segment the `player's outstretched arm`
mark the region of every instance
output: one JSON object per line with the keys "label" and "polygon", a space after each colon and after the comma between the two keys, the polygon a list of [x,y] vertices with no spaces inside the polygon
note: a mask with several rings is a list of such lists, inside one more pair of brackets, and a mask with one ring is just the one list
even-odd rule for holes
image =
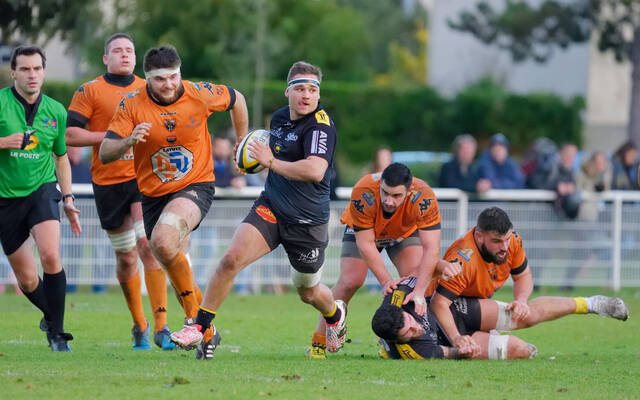
{"label": "player's outstretched arm", "polygon": [[366,229],[355,232],[356,244],[361,255],[366,264],[378,280],[383,287],[383,295],[389,294],[397,285],[387,270],[383,260],[375,244],[375,234],[374,229]]}
{"label": "player's outstretched arm", "polygon": [[[234,89],[236,99],[234,105],[230,110],[230,114],[233,127],[236,134],[237,142],[238,144],[240,142],[242,137],[246,136],[248,132],[248,111],[245,98],[240,92]],[[235,154],[236,147],[233,154]]]}
{"label": "player's outstretched arm", "polygon": [[67,126],[65,134],[65,139],[67,146],[71,146],[80,147],[96,145],[101,143],[104,138],[106,132],[94,131],[90,131],[86,129],[79,127],[71,126]]}

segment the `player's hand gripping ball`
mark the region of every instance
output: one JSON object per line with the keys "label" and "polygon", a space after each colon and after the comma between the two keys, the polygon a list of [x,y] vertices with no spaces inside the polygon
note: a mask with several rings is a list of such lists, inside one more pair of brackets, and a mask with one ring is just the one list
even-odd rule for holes
{"label": "player's hand gripping ball", "polygon": [[236,161],[239,169],[244,172],[249,174],[258,173],[265,168],[257,162],[253,157],[253,152],[249,151],[247,147],[248,143],[257,142],[267,146],[269,145],[270,135],[269,131],[262,129],[258,129],[247,134],[241,141],[236,150]]}

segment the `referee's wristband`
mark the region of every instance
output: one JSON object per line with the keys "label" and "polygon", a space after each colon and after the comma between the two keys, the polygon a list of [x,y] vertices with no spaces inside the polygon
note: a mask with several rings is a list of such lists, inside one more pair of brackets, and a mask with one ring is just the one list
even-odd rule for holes
{"label": "referee's wristband", "polygon": [[67,198],[72,198],[70,199],[75,200],[75,196],[72,194],[66,194],[62,196],[63,201]]}

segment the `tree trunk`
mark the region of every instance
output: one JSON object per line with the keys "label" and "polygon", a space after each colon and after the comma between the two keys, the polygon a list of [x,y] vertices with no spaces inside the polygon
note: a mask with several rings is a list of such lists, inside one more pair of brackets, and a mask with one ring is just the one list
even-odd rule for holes
{"label": "tree trunk", "polygon": [[640,147],[640,27],[635,29],[631,54],[632,74],[631,78],[632,84],[629,120],[628,129],[628,137],[635,145]]}

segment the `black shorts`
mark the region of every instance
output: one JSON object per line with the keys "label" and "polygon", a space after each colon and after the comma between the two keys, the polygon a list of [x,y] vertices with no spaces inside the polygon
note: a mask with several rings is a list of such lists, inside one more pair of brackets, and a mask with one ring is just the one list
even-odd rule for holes
{"label": "black shorts", "polygon": [[140,202],[142,198],[137,185],[136,178],[132,180],[111,185],[98,185],[93,182],[93,188],[97,211],[101,225],[104,230],[113,230],[121,227],[124,222],[125,217],[131,213],[131,203]]}
{"label": "black shorts", "polygon": [[[422,245],[420,240],[418,231],[417,229],[414,233],[398,243],[387,245],[383,247],[377,247],[378,251],[386,250],[388,256],[393,261],[399,252],[405,248],[411,246],[420,246]],[[354,230],[348,226],[346,226],[343,235],[341,251],[341,257],[349,257],[361,259],[362,257],[357,247]]]}
{"label": "black shorts", "polygon": [[47,220],[60,220],[60,211],[58,203],[62,200],[62,195],[56,186],[56,182],[50,182],[42,185],[34,192],[25,197],[11,198],[0,198],[0,239],[5,255],[11,255],[29,238],[30,230],[34,225]]}
{"label": "black shorts", "polygon": [[[470,297],[457,297],[450,306],[450,310],[453,316],[454,321],[458,330],[461,335],[471,335],[481,329],[481,310],[478,298]],[[439,329],[439,339],[443,345],[451,346],[452,345],[442,330],[443,329]]]}
{"label": "black shorts", "polygon": [[243,222],[248,223],[257,228],[264,238],[272,251],[281,243],[287,254],[292,267],[297,271],[303,273],[316,273],[324,263],[325,251],[329,241],[328,234],[328,223],[319,225],[291,224],[278,220],[266,198],[262,194],[254,203],[252,209]]}
{"label": "black shorts", "polygon": [[[166,205],[173,199],[183,197],[191,200],[197,205],[201,213],[201,217],[200,222],[204,219],[210,208],[214,198],[215,190],[215,186],[213,182],[201,182],[192,184],[174,193],[170,193],[160,197],[149,197],[142,194],[142,205],[144,225],[147,239],[150,239],[153,229]],[[197,229],[198,225],[193,230]]]}

